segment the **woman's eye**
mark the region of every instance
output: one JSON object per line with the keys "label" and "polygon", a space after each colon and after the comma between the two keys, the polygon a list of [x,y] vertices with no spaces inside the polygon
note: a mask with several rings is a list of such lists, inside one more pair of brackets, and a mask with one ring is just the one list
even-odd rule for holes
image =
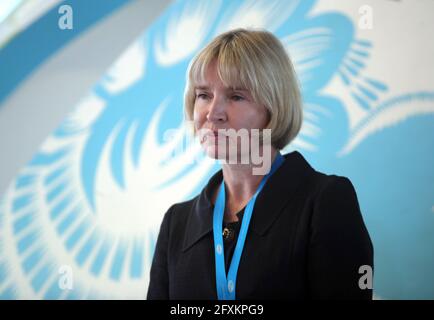
{"label": "woman's eye", "polygon": [[197,93],[196,98],[202,99],[206,99],[207,97],[207,95],[202,93],[199,94],[198,95]]}
{"label": "woman's eye", "polygon": [[244,97],[238,95],[234,95],[233,97],[232,95],[232,99],[235,101],[240,101],[244,100]]}

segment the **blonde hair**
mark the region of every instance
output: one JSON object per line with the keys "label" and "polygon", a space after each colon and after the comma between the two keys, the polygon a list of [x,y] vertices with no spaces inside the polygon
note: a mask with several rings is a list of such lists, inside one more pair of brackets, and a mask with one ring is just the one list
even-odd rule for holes
{"label": "blonde hair", "polygon": [[271,145],[277,149],[282,149],[294,139],[301,129],[303,115],[300,90],[294,69],[291,61],[281,42],[271,32],[259,30],[249,30],[240,28],[223,33],[215,38],[191,60],[187,73],[187,81],[184,96],[184,114],[186,120],[192,121],[196,96],[195,87],[205,79],[204,75],[209,65],[215,60],[217,61],[217,72],[223,83],[230,88],[242,87],[248,89],[256,102],[265,106],[269,113],[269,122],[265,129],[271,129]]}

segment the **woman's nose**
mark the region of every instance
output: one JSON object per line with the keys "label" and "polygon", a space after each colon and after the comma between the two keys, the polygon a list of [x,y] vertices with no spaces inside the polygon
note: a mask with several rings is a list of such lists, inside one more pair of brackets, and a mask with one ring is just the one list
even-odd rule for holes
{"label": "woman's nose", "polygon": [[223,122],[227,119],[225,102],[221,100],[223,99],[214,98],[211,102],[209,106],[208,112],[206,117],[208,121],[213,122]]}

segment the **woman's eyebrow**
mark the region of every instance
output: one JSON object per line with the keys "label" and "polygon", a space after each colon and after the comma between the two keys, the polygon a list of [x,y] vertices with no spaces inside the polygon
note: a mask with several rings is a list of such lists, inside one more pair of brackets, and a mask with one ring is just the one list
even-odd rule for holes
{"label": "woman's eyebrow", "polygon": [[249,90],[245,88],[239,87],[235,87],[237,88],[228,88],[228,91],[241,91],[248,92]]}
{"label": "woman's eyebrow", "polygon": [[207,86],[197,86],[196,85],[195,90],[209,90],[209,87]]}
{"label": "woman's eyebrow", "polygon": [[[231,87],[227,87],[225,90],[225,91],[230,92],[239,91],[243,92],[247,92],[248,94],[249,90],[248,89],[240,87],[234,87],[236,88]],[[207,91],[210,90],[210,87],[205,85],[201,85],[199,86],[195,86],[194,90],[203,90]]]}

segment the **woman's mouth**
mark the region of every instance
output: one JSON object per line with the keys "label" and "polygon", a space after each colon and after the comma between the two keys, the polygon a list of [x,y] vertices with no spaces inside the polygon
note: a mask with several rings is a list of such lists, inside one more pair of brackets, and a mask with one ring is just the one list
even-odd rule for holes
{"label": "woman's mouth", "polygon": [[201,142],[203,142],[208,141],[216,143],[218,140],[222,139],[226,139],[226,135],[222,134],[224,133],[220,133],[217,131],[213,131],[206,133],[202,138]]}

